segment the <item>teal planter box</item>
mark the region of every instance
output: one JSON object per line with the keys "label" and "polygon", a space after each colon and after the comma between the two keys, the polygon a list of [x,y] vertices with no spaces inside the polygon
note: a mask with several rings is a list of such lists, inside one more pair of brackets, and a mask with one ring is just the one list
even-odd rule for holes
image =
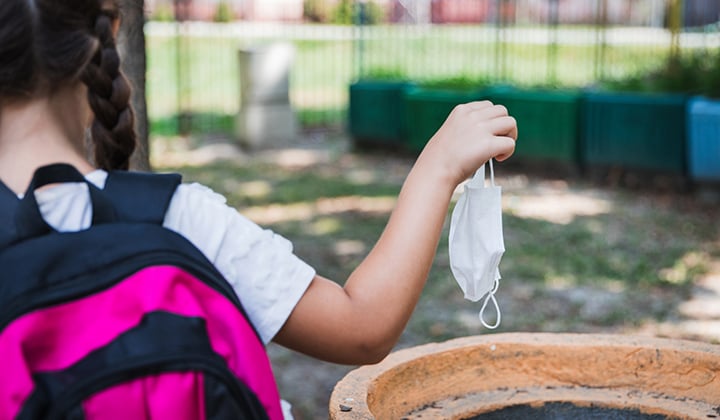
{"label": "teal planter box", "polygon": [[583,120],[582,153],[587,165],[617,166],[686,175],[686,107],[687,99],[686,95],[666,94],[598,93],[589,93],[584,98],[582,108]]}
{"label": "teal planter box", "polygon": [[356,144],[363,145],[377,145],[398,146],[402,144],[406,136],[404,91],[413,85],[405,82],[359,81],[350,85],[349,92],[349,131]]}
{"label": "teal planter box", "polygon": [[429,140],[441,126],[455,106],[460,104],[483,99],[488,99],[488,91],[484,90],[458,91],[421,88],[414,88],[405,92],[406,117],[407,125],[407,140],[405,145],[410,151],[417,152],[421,151]]}
{"label": "teal planter box", "polygon": [[713,100],[702,97],[691,98],[688,104],[688,171],[691,179],[701,181],[720,181],[720,100]]}
{"label": "teal planter box", "polygon": [[520,158],[528,160],[543,160],[566,163],[580,166],[580,148],[579,144],[580,130],[580,105],[581,93],[574,91],[529,90],[504,90],[493,94],[491,98],[494,103],[504,105],[508,110],[509,114],[515,118],[518,126],[519,136],[513,158]]}

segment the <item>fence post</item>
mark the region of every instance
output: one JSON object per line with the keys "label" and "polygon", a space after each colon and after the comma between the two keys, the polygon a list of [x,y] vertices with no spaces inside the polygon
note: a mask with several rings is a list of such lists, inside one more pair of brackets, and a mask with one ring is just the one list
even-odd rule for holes
{"label": "fence post", "polygon": [[683,0],[669,0],[668,25],[671,33],[670,54],[670,59],[673,63],[678,60],[680,55],[679,36],[682,23],[683,4]]}
{"label": "fence post", "polygon": [[186,135],[190,133],[191,129],[191,117],[189,99],[189,80],[190,76],[188,67],[189,63],[189,40],[187,36],[188,29],[187,22],[189,18],[192,0],[174,0],[174,13],[176,29],[176,34],[175,38],[176,42],[176,79],[177,101],[177,130],[180,135]]}
{"label": "fence post", "polygon": [[507,7],[506,9],[507,0],[495,0],[495,7],[496,38],[495,47],[495,74],[499,77],[500,81],[505,82],[507,78],[506,70],[507,40],[507,21],[506,17]]}
{"label": "fence post", "polygon": [[357,76],[358,79],[363,77],[365,69],[364,68],[364,27],[363,12],[364,0],[355,0],[353,10],[353,19],[356,28],[358,28],[355,41],[356,51],[355,56]]}
{"label": "fence post", "polygon": [[557,64],[558,42],[559,7],[558,4],[560,0],[550,0],[549,7],[549,31],[550,35],[548,45],[548,59],[547,75],[549,84],[554,85],[557,83]]}
{"label": "fence post", "polygon": [[603,80],[605,77],[605,70],[604,72],[607,46],[606,32],[608,20],[607,13],[607,0],[597,0],[596,21],[596,31],[595,54],[595,62],[594,75],[595,81]]}

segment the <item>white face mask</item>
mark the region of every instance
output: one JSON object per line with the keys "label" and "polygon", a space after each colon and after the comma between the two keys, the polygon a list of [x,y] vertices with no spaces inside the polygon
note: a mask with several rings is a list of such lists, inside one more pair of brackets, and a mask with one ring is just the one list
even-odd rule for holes
{"label": "white face mask", "polygon": [[[490,159],[490,185],[485,187],[485,165],[478,169],[473,177],[467,184],[452,213],[449,234],[449,256],[452,273],[463,291],[466,299],[476,302],[486,296],[479,314],[480,320],[485,327],[493,329],[499,326],[501,319],[500,309],[494,295],[498,288],[500,276],[498,266],[505,250],[502,229],[501,187],[495,185],[492,161]],[[494,304],[497,315],[495,325],[490,325],[485,322],[483,315],[489,301]]]}

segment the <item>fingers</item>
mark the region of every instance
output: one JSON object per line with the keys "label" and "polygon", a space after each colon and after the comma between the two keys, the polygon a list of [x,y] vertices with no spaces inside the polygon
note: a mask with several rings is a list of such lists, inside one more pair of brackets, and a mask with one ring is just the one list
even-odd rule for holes
{"label": "fingers", "polygon": [[500,162],[506,160],[514,153],[515,145],[518,135],[517,122],[514,117],[510,116],[506,107],[502,105],[493,104],[488,101],[481,101],[483,102],[471,104],[471,115],[479,122],[486,124],[491,133],[495,135],[492,141],[493,157]]}
{"label": "fingers", "polygon": [[509,115],[507,108],[503,105],[495,104],[489,101],[481,101],[479,102],[472,102],[465,105],[471,117],[478,121],[489,122],[492,128],[492,133],[499,135],[506,135],[515,139],[517,138],[517,124],[515,119]]}
{"label": "fingers", "polygon": [[483,119],[489,119],[508,115],[507,109],[502,105],[497,105],[488,100],[472,102],[459,105],[455,108],[461,113],[466,113],[470,115],[474,118]]}
{"label": "fingers", "polygon": [[513,154],[515,147],[515,139],[510,137],[498,136],[493,139],[494,152],[494,156],[495,160],[501,162],[509,158]]}
{"label": "fingers", "polygon": [[517,123],[514,117],[509,116],[507,108],[502,105],[495,105],[491,104],[486,106],[479,106],[473,109],[472,116],[478,121],[488,124],[492,133],[496,135],[507,136],[515,140],[517,139],[518,132],[517,127]]}
{"label": "fingers", "polygon": [[[510,132],[509,132],[506,134],[510,137],[515,141],[517,141],[518,135],[518,130],[516,122]],[[514,121],[514,118],[513,119]]]}
{"label": "fingers", "polygon": [[517,122],[514,117],[510,116],[507,108],[503,105],[495,104],[488,100],[484,100],[457,105],[449,119],[454,123],[449,124],[451,136],[461,137],[468,134],[480,135],[486,142],[484,147],[486,155],[485,159],[494,158],[498,161],[504,161],[513,154],[518,134]]}
{"label": "fingers", "polygon": [[485,119],[490,119],[502,117],[509,115],[508,111],[506,107],[502,105],[493,105],[481,108],[476,108],[471,111],[474,118],[478,118]]}
{"label": "fingers", "polygon": [[479,110],[493,106],[492,102],[488,100],[484,100],[480,101],[471,102],[464,104],[470,111]]}
{"label": "fingers", "polygon": [[496,135],[509,137],[513,139],[517,139],[517,125],[516,121],[513,117],[509,116],[501,116],[490,120],[488,122],[491,132]]}

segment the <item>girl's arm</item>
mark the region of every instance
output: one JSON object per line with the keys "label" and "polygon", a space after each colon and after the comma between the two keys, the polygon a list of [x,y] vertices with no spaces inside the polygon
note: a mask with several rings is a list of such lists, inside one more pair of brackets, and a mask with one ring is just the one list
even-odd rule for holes
{"label": "girl's arm", "polygon": [[468,177],[489,158],[504,160],[512,154],[517,133],[515,120],[508,116],[506,108],[482,101],[457,106],[420,155],[405,181],[385,230],[369,254],[352,273],[343,287],[334,282],[319,276],[314,279],[274,341],[287,347],[326,361],[349,364],[364,364],[378,362],[390,352],[405,327],[418,301],[436,252],[437,246],[452,194],[457,185]]}

